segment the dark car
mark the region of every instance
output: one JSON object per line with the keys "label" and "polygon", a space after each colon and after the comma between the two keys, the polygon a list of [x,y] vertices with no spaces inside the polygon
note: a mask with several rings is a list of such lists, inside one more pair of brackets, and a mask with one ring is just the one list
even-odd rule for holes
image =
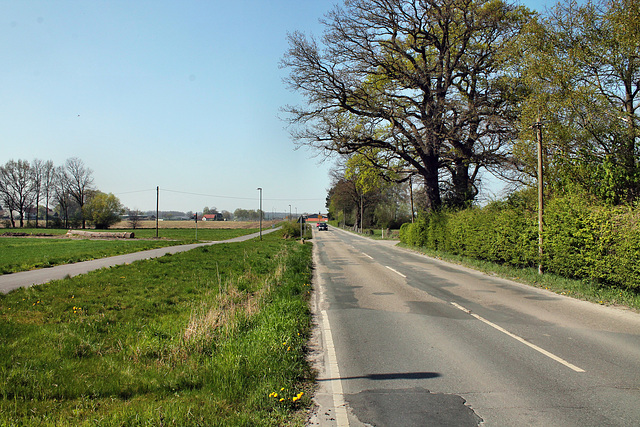
{"label": "dark car", "polygon": [[324,231],[328,231],[328,225],[325,223],[318,223],[318,227],[317,225],[319,231],[324,230]]}

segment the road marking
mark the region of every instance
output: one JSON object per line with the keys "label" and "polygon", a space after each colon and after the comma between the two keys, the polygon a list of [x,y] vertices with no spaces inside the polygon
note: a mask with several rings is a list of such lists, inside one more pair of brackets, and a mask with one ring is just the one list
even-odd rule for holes
{"label": "road marking", "polygon": [[326,343],[328,364],[328,376],[330,379],[329,383],[331,384],[336,420],[338,427],[349,427],[349,423],[341,381],[340,373],[338,364],[328,316],[326,310],[322,310],[322,335]]}
{"label": "road marking", "polygon": [[372,260],[375,259],[369,255],[365,253],[362,253],[364,256]]}
{"label": "road marking", "polygon": [[450,303],[457,308],[497,330],[511,337],[535,350],[548,357],[556,361],[577,372],[584,372],[586,371],[540,347],[527,341],[523,338],[510,332],[498,325],[493,323],[486,319],[472,312],[468,309],[454,302]]}
{"label": "road marking", "polygon": [[390,270],[404,278],[408,277],[407,276],[399,272],[391,267],[387,266],[385,267]]}

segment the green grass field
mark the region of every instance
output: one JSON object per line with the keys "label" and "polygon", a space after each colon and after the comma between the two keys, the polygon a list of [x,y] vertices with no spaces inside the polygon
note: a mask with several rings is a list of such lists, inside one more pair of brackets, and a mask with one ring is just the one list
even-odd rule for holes
{"label": "green grass field", "polygon": [[[162,239],[156,240],[139,240],[155,237],[155,230],[135,230],[137,239],[122,239],[116,240],[49,238],[0,237],[0,274],[4,274],[100,258],[179,244],[195,243],[195,231],[187,229],[162,229],[161,233]],[[225,240],[244,235],[257,231],[253,229],[204,229],[198,231],[198,241],[214,241]],[[35,234],[45,232],[50,233],[54,230],[26,229],[19,231]]]}
{"label": "green grass field", "polygon": [[311,273],[311,245],[282,239],[282,232],[265,235],[264,240],[212,246],[117,267],[0,295],[0,426],[119,426],[132,425],[221,426],[303,425],[299,411],[310,405],[309,392],[311,373],[304,356],[310,328],[309,298]]}

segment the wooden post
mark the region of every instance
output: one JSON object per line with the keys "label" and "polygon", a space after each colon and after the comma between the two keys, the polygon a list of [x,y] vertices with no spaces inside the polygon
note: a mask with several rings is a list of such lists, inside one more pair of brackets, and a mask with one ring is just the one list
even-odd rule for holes
{"label": "wooden post", "polygon": [[538,174],[537,178],[538,182],[538,211],[539,255],[539,262],[538,273],[543,275],[543,223],[544,201],[543,163],[542,140],[542,123],[538,117],[538,120],[535,124],[537,140],[538,170]]}

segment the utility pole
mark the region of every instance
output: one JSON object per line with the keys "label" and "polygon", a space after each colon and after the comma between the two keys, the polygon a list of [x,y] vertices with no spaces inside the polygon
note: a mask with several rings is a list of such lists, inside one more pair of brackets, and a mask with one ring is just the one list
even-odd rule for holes
{"label": "utility pole", "polygon": [[262,209],[262,188],[260,187],[256,189],[259,190],[260,194],[259,214],[260,218],[260,240],[262,240],[262,216],[263,218]]}
{"label": "utility pole", "polygon": [[156,210],[156,238],[160,237],[159,236],[158,230],[159,226],[159,186],[157,186],[157,191]]}
{"label": "utility pole", "polygon": [[533,126],[536,130],[537,144],[537,163],[538,199],[538,212],[539,254],[539,260],[538,273],[543,275],[543,222],[544,202],[543,163],[542,140],[542,123],[539,117],[537,121]]}
{"label": "utility pole", "polygon": [[414,223],[414,200],[413,195],[412,174],[410,174],[409,177],[410,200],[411,204],[411,222]]}

